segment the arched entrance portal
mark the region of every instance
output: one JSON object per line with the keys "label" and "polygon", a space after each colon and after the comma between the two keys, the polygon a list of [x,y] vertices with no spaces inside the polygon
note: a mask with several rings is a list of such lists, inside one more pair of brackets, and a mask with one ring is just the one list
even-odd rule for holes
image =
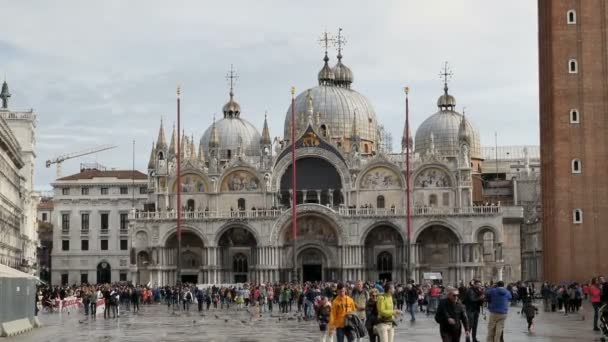
{"label": "arched entrance portal", "polygon": [[[200,270],[200,266],[205,263],[204,257],[206,253],[203,253],[204,245],[200,237],[194,233],[190,232],[182,232],[181,237],[181,255],[180,259],[182,271],[180,281],[184,283],[198,283]],[[177,267],[177,249],[178,243],[177,238],[177,234],[174,234],[167,239],[166,246],[168,252],[171,257],[169,259],[169,266]]]}
{"label": "arched entrance portal", "polygon": [[418,253],[417,257],[419,269],[419,279],[424,279],[424,273],[432,272],[441,274],[444,283],[455,283],[457,280],[456,268],[452,267],[457,261],[457,248],[459,240],[455,233],[448,228],[440,225],[434,225],[426,228],[421,232],[416,241],[417,249]]}
{"label": "arched entrance portal", "polygon": [[370,230],[365,239],[365,260],[367,275],[367,279],[397,281],[403,281],[405,277],[403,270],[403,266],[405,263],[405,256],[404,241],[401,235],[394,226],[387,225],[380,225]]}
{"label": "arched entrance portal", "polygon": [[105,284],[110,283],[112,282],[111,275],[111,268],[110,264],[104,261],[98,264],[97,269],[97,283],[100,284]]}
{"label": "arched entrance portal", "polygon": [[251,265],[254,264],[257,242],[253,234],[246,228],[237,226],[227,229],[221,236],[218,242],[220,257],[220,281],[230,283],[242,283],[252,281]]}
{"label": "arched entrance portal", "polygon": [[306,282],[308,281],[312,282],[323,281],[323,269],[326,264],[325,257],[322,252],[318,249],[309,247],[300,252],[298,258],[298,262],[301,266],[302,281]]}
{"label": "arched entrance portal", "polygon": [[[341,191],[342,187],[341,178],[336,168],[330,163],[324,159],[311,157],[307,157],[296,160],[297,174],[297,204],[308,203],[319,203],[317,204],[336,206],[342,203]],[[293,189],[292,174],[292,166],[290,165],[286,170],[281,179],[280,188],[280,204],[286,207],[290,207],[292,199],[290,191]]]}
{"label": "arched entrance portal", "polygon": [[[335,225],[329,220],[323,216],[312,214],[308,214],[297,219],[297,234],[296,247],[298,280],[308,280],[312,281],[321,280],[337,279],[339,276],[337,268],[337,260],[332,260],[332,256],[338,255],[338,234]],[[287,259],[285,265],[288,268],[281,270],[280,281],[286,281],[293,280],[293,249],[294,242],[291,222],[287,222],[282,231],[281,240]]]}

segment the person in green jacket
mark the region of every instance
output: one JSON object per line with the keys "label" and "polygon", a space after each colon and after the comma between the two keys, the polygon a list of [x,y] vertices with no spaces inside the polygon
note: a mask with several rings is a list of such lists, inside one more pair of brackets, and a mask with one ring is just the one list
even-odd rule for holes
{"label": "person in green jacket", "polygon": [[384,293],[379,296],[377,300],[378,322],[375,326],[375,331],[379,338],[380,342],[394,342],[394,317],[402,313],[401,311],[394,309],[393,301],[394,287],[390,282],[384,285]]}

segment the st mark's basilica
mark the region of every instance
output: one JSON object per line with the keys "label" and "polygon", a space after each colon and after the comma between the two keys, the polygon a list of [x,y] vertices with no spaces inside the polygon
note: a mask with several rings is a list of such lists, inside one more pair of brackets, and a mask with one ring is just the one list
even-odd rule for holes
{"label": "st mark's basilica", "polygon": [[[175,128],[167,141],[162,121],[148,164],[149,204],[130,213],[131,251],[131,274],[134,283],[173,284],[176,280],[176,259],[181,257],[182,281],[202,283],[274,282],[291,280],[295,252],[299,280],[405,280],[408,265],[406,220],[405,153],[385,153],[381,148],[378,118],[370,101],[353,88],[353,71],[343,63],[342,49],[339,44],[336,63],[332,68],[326,51],[317,79],[319,84],[295,96],[296,140],[291,142],[291,105],[286,112],[283,139],[272,139],[265,119],[261,132],[247,120],[247,110],[239,106],[231,85],[228,102],[223,106],[223,118],[213,121],[197,143],[187,135],[181,138],[181,185],[176,182],[177,135]],[[456,98],[449,93],[447,81],[437,101],[437,112],[428,116],[416,131],[411,158],[412,209],[411,264],[412,279],[422,281],[426,273],[440,273],[444,282],[454,283],[478,277],[485,281],[502,279],[508,281],[520,279],[520,211],[516,208],[485,204],[474,200],[482,190],[480,175],[483,165],[479,134],[470,121],[456,111]],[[295,246],[292,231],[292,142],[296,147],[297,185],[297,236]],[[182,252],[177,256],[176,218],[177,187],[182,189]]]}

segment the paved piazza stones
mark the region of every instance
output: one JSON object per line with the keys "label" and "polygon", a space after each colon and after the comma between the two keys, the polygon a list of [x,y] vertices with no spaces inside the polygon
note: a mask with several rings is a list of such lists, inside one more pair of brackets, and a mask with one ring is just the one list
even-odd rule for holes
{"label": "paved piazza stones", "polygon": [[[318,341],[318,328],[316,323],[299,321],[291,314],[279,315],[276,311],[270,316],[267,312],[261,320],[251,322],[249,313],[232,309],[204,311],[202,317],[195,309],[187,313],[180,312],[174,314],[163,305],[142,306],[140,314],[123,313],[118,320],[104,320],[103,316],[95,321],[87,321],[79,314],[41,314],[40,318],[44,327],[10,339],[0,338],[0,341],[22,342],[29,341],[43,342],[84,341],[127,341],[131,342],[142,341],[225,341],[235,342],[280,341]],[[532,335],[527,334],[525,318],[517,314],[519,307],[511,308],[507,322],[505,340],[510,342],[537,341],[599,341],[599,336],[591,331],[590,307],[586,305],[587,320],[581,321],[581,315],[573,315],[565,317],[560,313],[539,313],[536,324],[536,333]],[[395,341],[411,341],[416,342],[439,341],[438,326],[432,317],[419,315],[414,326],[405,318],[398,326]],[[480,320],[479,339],[485,342],[485,336],[487,321]]]}

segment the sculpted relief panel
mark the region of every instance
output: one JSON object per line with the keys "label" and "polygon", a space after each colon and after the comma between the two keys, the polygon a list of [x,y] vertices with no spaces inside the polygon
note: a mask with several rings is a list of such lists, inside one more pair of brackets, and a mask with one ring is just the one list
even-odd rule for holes
{"label": "sculpted relief panel", "polygon": [[440,169],[436,168],[428,168],[422,172],[418,175],[415,181],[415,187],[429,188],[438,187],[450,187],[451,185],[450,179],[446,172]]}
{"label": "sculpted relief panel", "polygon": [[361,189],[383,189],[399,187],[400,185],[399,177],[391,170],[383,167],[377,167],[367,172],[363,177],[360,184]]}
{"label": "sculpted relief panel", "polygon": [[255,175],[250,172],[246,171],[235,171],[230,174],[226,177],[224,179],[221,186],[221,192],[234,191],[257,191],[260,186],[259,181]]}
{"label": "sculpted relief panel", "polygon": [[[181,192],[185,193],[204,192],[205,190],[204,181],[200,175],[192,174],[184,174],[181,178]],[[177,183],[174,187],[174,192],[178,191],[177,190]]]}

